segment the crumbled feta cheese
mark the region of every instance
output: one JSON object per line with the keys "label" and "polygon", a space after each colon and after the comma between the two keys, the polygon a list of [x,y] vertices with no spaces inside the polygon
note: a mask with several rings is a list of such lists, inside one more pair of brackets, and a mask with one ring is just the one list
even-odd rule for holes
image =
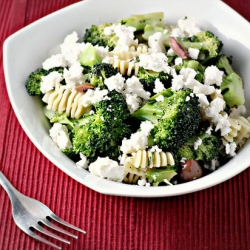
{"label": "crumbled feta cheese", "polygon": [[66,126],[59,123],[54,123],[52,127],[49,131],[50,136],[55,143],[61,150],[68,149],[72,147],[72,144],[69,138],[69,135],[68,130]]}
{"label": "crumbled feta cheese", "polygon": [[117,42],[117,45],[115,49],[122,51],[128,51],[128,48],[132,46],[138,45],[138,41],[137,39],[135,40],[134,32],[136,31],[136,28],[130,26],[126,26],[121,24],[114,24],[110,26],[105,28],[104,29],[104,34],[108,36],[109,36],[115,33],[115,35],[119,38]]}
{"label": "crumbled feta cheese", "polygon": [[190,37],[196,34],[201,31],[197,26],[196,23],[195,19],[192,17],[185,17],[183,18],[178,20],[178,25],[181,31],[184,33],[184,32],[188,34],[189,38]]}
{"label": "crumbled feta cheese", "polygon": [[64,71],[63,75],[65,79],[66,83],[66,87],[73,89],[74,87],[83,83],[83,76],[82,71],[83,71],[82,67],[79,62],[76,62],[72,64],[72,65],[69,69],[65,68]]}
{"label": "crumbled feta cheese", "polygon": [[124,95],[129,94],[135,94],[140,97],[146,100],[148,100],[150,96],[150,93],[144,90],[143,86],[139,80],[136,76],[133,76],[127,79],[125,85],[124,83],[124,88],[125,88],[123,92]]}
{"label": "crumbled feta cheese", "polygon": [[167,56],[163,53],[154,53],[150,54],[143,54],[139,55],[139,66],[149,70],[153,70],[153,71],[158,72],[165,71],[163,72],[169,73],[171,72],[171,68],[172,67],[168,66],[168,60]]}
{"label": "crumbled feta cheese", "polygon": [[176,66],[177,65],[182,65],[183,61],[183,60],[181,57],[177,57],[174,62]]}
{"label": "crumbled feta cheese", "polygon": [[170,48],[169,50],[168,48],[167,55],[168,56],[174,56],[175,54],[172,48]]}
{"label": "crumbled feta cheese", "polygon": [[125,94],[124,97],[126,101],[128,108],[129,109],[131,114],[135,112],[140,106],[142,102],[140,98],[135,94]]}
{"label": "crumbled feta cheese", "polygon": [[96,103],[102,100],[107,96],[108,92],[108,90],[107,89],[101,90],[98,88],[93,89],[88,89],[86,93],[82,96],[81,104],[85,107],[91,106],[91,105]]}
{"label": "crumbled feta cheese", "polygon": [[185,34],[179,29],[181,28],[173,28],[171,31],[171,36],[177,38],[177,37],[182,38],[186,37],[185,36]]}
{"label": "crumbled feta cheese", "polygon": [[86,48],[87,44],[83,43],[79,43],[77,42],[79,38],[78,39],[78,35],[76,32],[72,32],[74,33],[68,35],[64,40],[64,41],[60,46],[62,55],[63,55],[67,62],[68,66],[70,66],[76,62],[78,61],[80,53]]}
{"label": "crumbled feta cheese", "polygon": [[163,36],[162,32],[157,32],[155,33],[148,38],[148,43],[150,50],[151,53],[156,53],[160,52],[161,53],[165,53],[166,51],[163,40]]}
{"label": "crumbled feta cheese", "polygon": [[55,88],[56,85],[60,83],[63,79],[62,74],[61,74],[56,71],[54,71],[48,74],[49,75],[43,76],[41,77],[42,81],[41,80],[40,88],[41,92],[45,94],[46,93],[51,90]]}
{"label": "crumbled feta cheese", "polygon": [[45,60],[42,64],[43,69],[47,70],[51,69],[55,67],[65,67],[67,66],[66,61],[63,55],[61,54],[55,54],[57,55],[53,55],[49,58]]}
{"label": "crumbled feta cheese", "polygon": [[182,75],[175,75],[172,80],[172,89],[175,91],[177,91],[183,88],[184,86],[184,76]]}
{"label": "crumbled feta cheese", "polygon": [[186,102],[190,101],[190,96],[187,96],[185,100]]}
{"label": "crumbled feta cheese", "polygon": [[197,98],[198,96],[199,105],[202,109],[206,108],[209,104],[209,102],[206,95],[204,94],[196,94]]}
{"label": "crumbled feta cheese", "polygon": [[164,100],[164,96],[162,95],[160,95],[154,99],[158,102],[163,102]]}
{"label": "crumbled feta cheese", "polygon": [[150,183],[145,180],[147,179],[139,179],[137,183],[139,187],[140,186],[150,187],[152,185]]}
{"label": "crumbled feta cheese", "polygon": [[154,85],[155,83],[155,88],[153,90],[154,93],[159,93],[163,91],[164,89],[165,91],[165,88],[162,82],[158,79],[156,79]]}
{"label": "crumbled feta cheese", "polygon": [[212,171],[216,170],[216,167],[217,169],[220,165],[220,164],[217,158],[214,159],[208,163],[206,164],[204,164],[204,168],[205,168]]}
{"label": "crumbled feta cheese", "polygon": [[119,73],[118,73],[115,75],[105,79],[104,82],[104,84],[108,87],[109,91],[115,90],[120,93],[124,90],[124,88],[125,78]]}
{"label": "crumbled feta cheese", "polygon": [[123,138],[122,144],[120,148],[120,149],[123,153],[124,154],[135,152],[139,150],[145,150],[148,144],[148,136],[150,133],[150,132],[154,127],[154,126],[151,122],[147,121],[143,121],[145,122],[141,122],[140,129],[141,127],[141,130],[135,133],[131,134],[131,135],[130,139]]}
{"label": "crumbled feta cheese", "polygon": [[199,55],[199,52],[201,52],[197,49],[193,48],[189,48],[188,51],[189,55],[192,59],[197,60]]}
{"label": "crumbled feta cheese", "polygon": [[205,69],[204,76],[204,82],[206,85],[210,85],[217,84],[215,85],[220,86],[222,82],[222,78],[224,73],[222,72],[224,71],[220,71],[216,66],[212,65],[213,66],[209,66]]}
{"label": "crumbled feta cheese", "polygon": [[162,152],[162,148],[161,150],[157,145],[153,146],[148,150],[151,152]]}
{"label": "crumbled feta cheese", "polygon": [[84,154],[80,153],[80,156],[81,160],[77,162],[76,161],[76,166],[81,169],[87,169],[88,168],[88,164],[89,162],[87,158]]}
{"label": "crumbled feta cheese", "polygon": [[242,106],[238,106],[237,108],[231,108],[230,113],[230,117],[234,118],[238,118],[240,116],[244,115],[246,112],[246,107],[244,105],[240,105]]}
{"label": "crumbled feta cheese", "polygon": [[213,130],[212,126],[209,126],[206,131],[205,133],[211,135],[211,131]]}
{"label": "crumbled feta cheese", "polygon": [[112,160],[107,157],[98,157],[97,160],[89,165],[89,172],[99,177],[106,178],[113,181],[122,182],[126,174],[125,168],[123,166],[119,165],[117,161]]}
{"label": "crumbled feta cheese", "polygon": [[198,138],[194,143],[194,149],[197,150],[198,148],[202,143],[202,139]]}
{"label": "crumbled feta cheese", "polygon": [[109,51],[108,47],[105,47],[96,45],[94,46],[97,52],[97,53],[101,59],[102,60],[107,56],[108,56]]}
{"label": "crumbled feta cheese", "polygon": [[230,142],[232,143],[227,143],[225,146],[225,150],[226,154],[230,155],[232,157],[236,155],[236,148],[237,146],[235,142]]}

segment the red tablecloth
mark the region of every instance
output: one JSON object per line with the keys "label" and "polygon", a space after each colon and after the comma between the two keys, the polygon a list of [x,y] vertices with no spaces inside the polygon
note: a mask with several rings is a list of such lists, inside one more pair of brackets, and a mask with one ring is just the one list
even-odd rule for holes
{"label": "red tablecloth", "polygon": [[[246,170],[237,176],[221,184],[203,191],[181,196],[166,198],[149,199],[118,197],[102,195],[86,187],[69,177],[46,159],[35,147],[23,131],[16,118],[9,101],[6,89],[3,70],[2,49],[0,55],[0,98],[2,105],[0,109],[0,169],[17,189],[26,195],[39,200],[47,205],[62,218],[73,224],[86,230],[86,235],[79,234],[79,240],[71,240],[72,244],[68,246],[53,240],[53,242],[60,245],[66,250],[78,249],[95,250],[147,250],[151,249],[182,250],[239,250],[250,249],[250,169]],[[29,0],[2,0],[0,10],[0,42],[1,48],[5,39],[14,32],[32,22],[46,15],[73,3],[78,0],[55,0],[51,1]],[[50,249],[49,247],[30,238],[17,227],[12,218],[11,203],[4,190],[0,187],[0,250]],[[226,0],[225,2],[250,21],[250,0]]]}

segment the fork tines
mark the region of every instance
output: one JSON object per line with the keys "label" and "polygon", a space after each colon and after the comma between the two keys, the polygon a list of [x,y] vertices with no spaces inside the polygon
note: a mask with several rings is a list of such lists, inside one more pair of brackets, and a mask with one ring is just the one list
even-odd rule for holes
{"label": "fork tines", "polygon": [[64,243],[70,244],[70,241],[66,240],[43,227],[42,225],[44,225],[51,229],[64,234],[68,236],[72,237],[76,239],[79,237],[59,227],[52,223],[49,219],[51,219],[59,223],[64,226],[66,226],[70,228],[80,232],[86,234],[86,232],[80,228],[76,227],[69,223],[63,220],[54,214],[51,214],[51,215],[39,221],[40,223],[35,224],[37,225],[32,225],[30,231],[31,232],[28,232],[29,235],[37,240],[49,245],[57,249],[62,249],[62,248],[40,236],[33,231],[31,229],[34,229],[43,234],[47,236],[49,236],[60,241]]}

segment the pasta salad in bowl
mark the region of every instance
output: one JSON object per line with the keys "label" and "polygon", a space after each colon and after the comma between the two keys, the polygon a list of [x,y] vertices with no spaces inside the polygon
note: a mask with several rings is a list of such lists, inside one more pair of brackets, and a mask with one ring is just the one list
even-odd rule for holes
{"label": "pasta salad in bowl", "polygon": [[[194,15],[182,13],[170,22],[163,11],[155,11],[126,15],[110,21],[89,22],[80,33],[73,29],[61,38],[55,51],[53,46],[45,54],[49,55],[38,62],[27,74],[23,86],[29,101],[35,99],[39,106],[39,115],[43,116],[41,123],[45,122],[44,131],[47,135],[43,142],[44,146],[47,142],[61,160],[66,160],[60,166],[69,162],[74,175],[82,176],[80,181],[91,187],[101,180],[100,188],[92,187],[101,192],[121,195],[142,196],[163,196],[186,193],[185,186],[190,186],[195,189],[192,183],[197,183],[197,190],[210,186],[206,182],[214,174],[221,175],[221,169],[235,160],[247,146],[250,133],[250,117],[246,108],[248,103],[245,92],[245,83],[241,74],[234,65],[234,57],[226,50],[227,44],[220,33],[199,24]],[[130,193],[101,191],[106,182],[114,188],[128,189]],[[133,194],[133,189],[141,191],[145,194]],[[157,189],[148,195],[148,190]],[[87,0],[86,8],[92,4]],[[169,195],[167,189],[172,190]],[[199,187],[204,179],[203,186]]]}

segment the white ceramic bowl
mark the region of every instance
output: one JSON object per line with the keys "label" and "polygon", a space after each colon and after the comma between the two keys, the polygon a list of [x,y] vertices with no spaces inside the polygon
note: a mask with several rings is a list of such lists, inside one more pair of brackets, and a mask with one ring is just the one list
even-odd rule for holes
{"label": "white ceramic bowl", "polygon": [[8,38],[4,44],[4,69],[9,97],[13,108],[22,127],[36,147],[54,164],[71,177],[92,189],[105,194],[136,197],[159,197],[179,195],[204,189],[225,181],[246,169],[250,164],[250,142],[228,163],[209,175],[191,182],[174,186],[156,187],[142,187],[114,182],[94,176],[85,170],[78,169],[72,161],[62,154],[49,137],[48,132],[50,126],[42,111],[42,105],[39,98],[30,97],[27,93],[24,85],[27,77],[32,71],[41,66],[42,62],[58,49],[60,44],[67,35],[75,31],[82,37],[85,29],[94,24],[99,24],[107,22],[114,22],[129,15],[159,11],[165,11],[165,22],[174,24],[182,17],[187,15],[195,18],[199,28],[211,30],[223,41],[225,53],[234,57],[234,69],[245,79],[246,107],[250,109],[250,85],[248,81],[250,77],[250,45],[249,41],[250,33],[250,26],[248,22],[225,4],[218,0],[207,1],[203,0],[186,1],[182,0],[137,0],[132,3],[126,0],[86,0],[70,6],[45,17],[20,30]]}

